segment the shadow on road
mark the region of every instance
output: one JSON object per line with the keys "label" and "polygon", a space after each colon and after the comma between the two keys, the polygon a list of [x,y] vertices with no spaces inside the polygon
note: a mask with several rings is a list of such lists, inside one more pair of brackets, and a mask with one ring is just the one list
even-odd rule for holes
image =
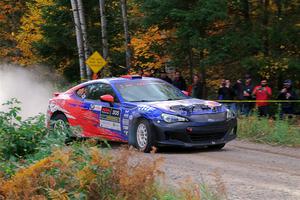
{"label": "shadow on road", "polygon": [[[224,147],[225,148],[220,150],[209,148],[192,148],[174,147],[161,147],[157,149],[156,153],[159,154],[189,154],[209,152],[225,152],[229,150]],[[127,147],[128,147],[127,143],[113,142],[109,141],[111,142],[108,142],[110,148],[114,149],[118,149],[124,146]],[[107,146],[107,144],[102,142],[101,141],[100,146],[106,148]]]}
{"label": "shadow on road", "polygon": [[173,147],[162,147],[161,149],[160,147],[157,153],[162,154],[192,154],[196,153],[213,152],[226,152],[226,146],[224,149],[218,150],[210,148],[191,148]]}

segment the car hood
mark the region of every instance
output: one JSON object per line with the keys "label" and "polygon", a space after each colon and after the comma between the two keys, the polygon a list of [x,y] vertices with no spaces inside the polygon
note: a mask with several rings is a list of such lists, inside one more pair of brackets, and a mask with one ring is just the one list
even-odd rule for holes
{"label": "car hood", "polygon": [[149,110],[158,109],[163,112],[175,114],[186,115],[203,114],[216,113],[225,112],[226,110],[220,103],[212,101],[202,100],[198,99],[194,99],[189,99],[180,100],[168,101],[146,102],[133,103],[139,108]]}

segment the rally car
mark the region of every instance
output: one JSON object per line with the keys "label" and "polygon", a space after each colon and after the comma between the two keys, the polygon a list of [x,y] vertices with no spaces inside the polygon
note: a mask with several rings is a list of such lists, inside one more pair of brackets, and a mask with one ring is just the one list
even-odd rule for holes
{"label": "rally car", "polygon": [[216,102],[197,99],[189,97],[185,92],[162,80],[154,78],[137,76],[125,76],[118,78],[111,78],[94,80],[80,84],[62,93],[55,93],[53,98],[49,102],[49,107],[47,113],[48,125],[60,123],[65,123],[71,126],[79,126],[81,130],[80,136],[85,138],[94,137],[114,141],[127,142],[142,151],[149,152],[153,147],[168,146],[199,147],[212,147],[218,149],[223,148],[227,142],[236,138],[237,124],[237,120],[234,114],[224,106]]}

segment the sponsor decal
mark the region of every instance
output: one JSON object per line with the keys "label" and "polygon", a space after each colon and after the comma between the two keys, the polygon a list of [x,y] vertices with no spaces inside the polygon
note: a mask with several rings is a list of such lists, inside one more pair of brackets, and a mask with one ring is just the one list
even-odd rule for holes
{"label": "sponsor decal", "polygon": [[127,125],[128,127],[129,123],[129,119],[124,119],[122,120],[123,124],[123,125]]}
{"label": "sponsor decal", "polygon": [[138,110],[144,112],[148,112],[156,110],[152,107],[144,105],[142,105],[138,107]]}
{"label": "sponsor decal", "polygon": [[102,110],[102,106],[101,105],[97,105],[91,104],[90,106],[90,110],[95,111],[101,111]]}
{"label": "sponsor decal", "polygon": [[213,119],[210,119],[209,117],[208,122],[215,122],[217,120]]}
{"label": "sponsor decal", "polygon": [[103,107],[101,108],[100,121],[100,127],[107,128],[107,129],[111,129],[119,131],[121,131],[120,114],[121,113],[119,109],[116,109],[108,107]]}
{"label": "sponsor decal", "polygon": [[111,113],[112,108],[106,107],[102,107],[101,112],[101,116],[102,114],[105,115],[110,115]]}
{"label": "sponsor decal", "polygon": [[120,123],[116,123],[111,121],[103,120],[101,120],[100,123],[100,127],[107,128],[107,129],[111,129],[119,131],[121,131]]}
{"label": "sponsor decal", "polygon": [[118,109],[112,109],[111,114],[111,115],[116,117],[120,117],[120,110]]}

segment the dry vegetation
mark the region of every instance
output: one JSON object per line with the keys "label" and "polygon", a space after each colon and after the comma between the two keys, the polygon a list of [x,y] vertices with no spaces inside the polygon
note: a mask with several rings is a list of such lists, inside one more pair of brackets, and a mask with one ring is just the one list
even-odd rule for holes
{"label": "dry vegetation", "polygon": [[[3,199],[25,200],[30,199],[123,199],[137,200],[160,199],[185,199],[189,200],[210,199],[218,199],[216,192],[212,192],[204,185],[198,185],[187,183],[177,192],[175,191],[171,192],[161,185],[159,180],[163,180],[163,173],[158,169],[163,161],[161,158],[149,158],[141,157],[139,152],[126,148],[116,151],[108,151],[99,149],[98,147],[90,144],[83,143],[68,147],[60,148],[55,150],[48,156],[26,167],[19,169],[11,178],[5,179],[3,176],[0,180],[0,197]],[[224,189],[224,186],[219,187]]]}
{"label": "dry vegetation", "polygon": [[81,147],[69,147],[55,150],[51,155],[25,168],[21,169],[13,176],[9,179],[3,180],[0,189],[1,195],[7,199],[75,199],[150,199],[159,195],[155,185],[155,177],[160,173],[157,169],[159,159],[152,162],[148,160],[141,160],[135,165],[130,165],[129,158],[133,156],[134,151],[122,150],[117,156],[112,157],[108,154],[104,153],[96,147],[79,146]]}
{"label": "dry vegetation", "polygon": [[160,169],[164,159],[153,156],[147,156],[133,149],[125,147],[115,150],[106,147],[104,148],[99,147],[97,141],[89,140],[82,142],[75,142],[65,147],[65,142],[67,134],[74,129],[64,127],[60,127],[63,129],[49,129],[45,128],[45,117],[42,115],[23,121],[18,115],[20,108],[16,106],[19,102],[13,99],[5,104],[8,108],[6,112],[0,112],[0,200],[4,199],[13,200],[46,199],[60,200],[63,199],[92,199],[115,200],[145,200],[152,199],[171,200],[180,199],[184,200],[217,199],[222,198],[217,195],[225,193],[224,187],[218,187],[213,191],[204,184],[196,184],[188,182],[181,184],[178,189],[172,189],[168,186],[168,179],[164,179],[164,175]]}

